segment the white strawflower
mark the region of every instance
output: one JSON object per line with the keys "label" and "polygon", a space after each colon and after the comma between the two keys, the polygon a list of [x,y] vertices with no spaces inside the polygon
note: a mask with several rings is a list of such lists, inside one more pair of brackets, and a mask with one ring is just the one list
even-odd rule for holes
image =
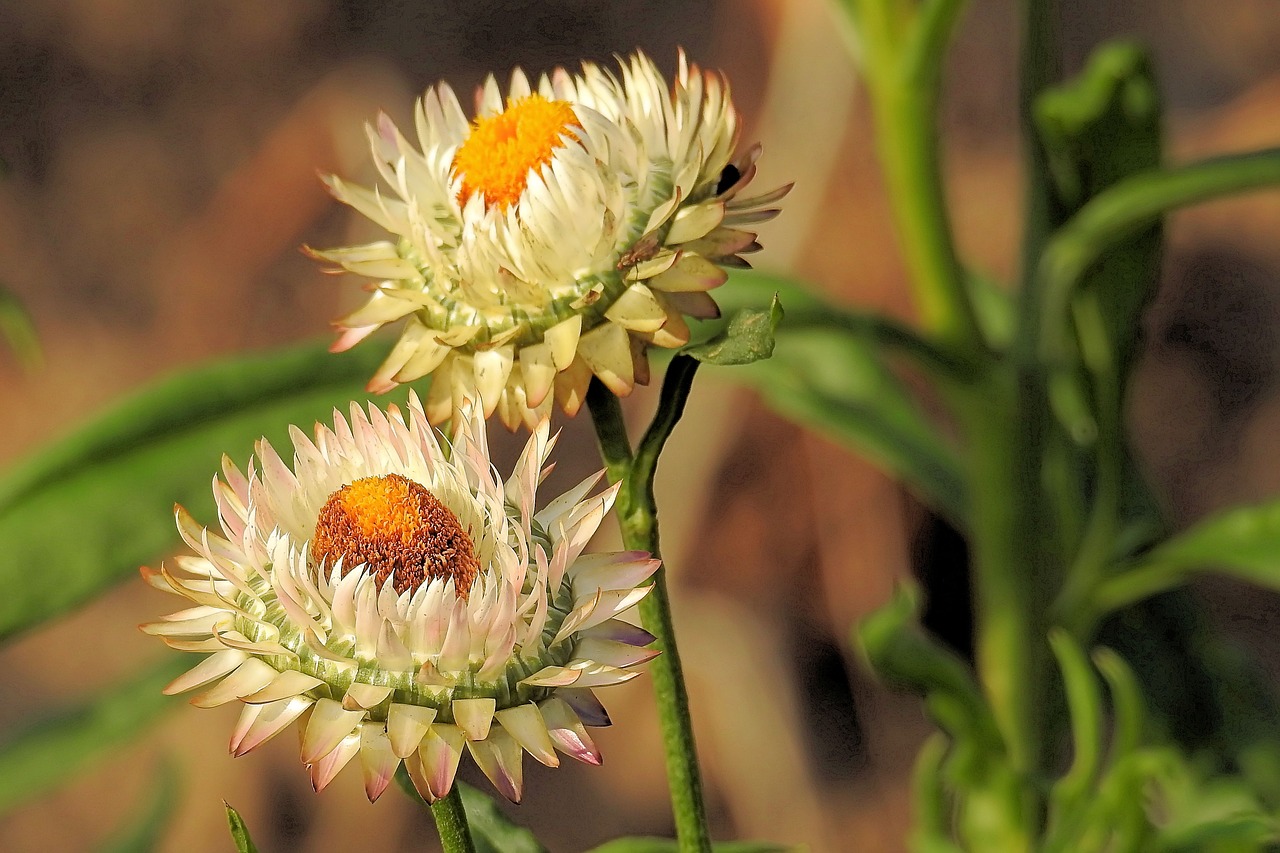
{"label": "white strawflower", "polygon": [[369,302],[337,323],[342,332],[333,349],[346,350],[380,327],[404,319],[400,339],[368,386],[375,393],[433,373],[426,409],[432,423],[447,420],[463,399],[480,399],[487,417],[496,411],[507,426],[533,425],[550,413],[553,398],[571,416],[579,409],[593,374],[619,396],[648,381],[647,346],[678,347],[690,338],[684,317],[713,318],[719,310],[707,292],[726,281],[725,266],[748,266],[740,255],[759,249],[749,225],[772,218],[789,185],[753,198],[738,197],[754,175],[758,146],[732,159],[738,139],[737,116],[722,78],[689,65],[681,53],[675,86],[670,88],[650,59],[638,53],[620,63],[618,75],[587,62],[577,76],[560,69],[533,84],[517,68],[504,98],[492,76],[479,93],[475,120],[469,123],[450,87],[441,83],[417,104],[415,146],[384,115],[370,131],[374,157],[387,188],[368,189],[328,178],[333,195],[391,232],[392,240],[313,253],[347,270],[376,279]]}
{"label": "white strawflower", "polygon": [[490,462],[484,423],[477,412],[462,410],[451,443],[439,442],[415,395],[406,410],[352,407],[349,421],[336,412],[333,428],[317,424],[314,442],[293,427],[294,463],[288,466],[265,439],[257,446],[257,461],[243,473],[224,458],[223,477],[213,479],[220,528],[206,529],[178,507],[177,527],[193,553],[142,575],[154,586],[190,599],[194,606],[141,627],[176,649],[209,655],[165,691],[201,690],[190,702],[204,708],[237,701],[245,705],[229,746],[237,757],[257,747],[297,719],[302,729],[301,757],[318,791],[358,755],[371,801],[382,793],[402,760],[423,797],[433,801],[449,792],[464,748],[505,796],[520,800],[522,753],[555,767],[558,750],[590,764],[601,760],[585,727],[609,724],[592,690],[637,676],[632,667],[652,657],[652,635],[615,617],[644,597],[658,563],[643,552],[583,554],[584,547],[613,503],[615,487],[589,498],[599,473],[535,512],[536,491],[553,444],[545,421],[535,427],[513,474],[503,482]]}

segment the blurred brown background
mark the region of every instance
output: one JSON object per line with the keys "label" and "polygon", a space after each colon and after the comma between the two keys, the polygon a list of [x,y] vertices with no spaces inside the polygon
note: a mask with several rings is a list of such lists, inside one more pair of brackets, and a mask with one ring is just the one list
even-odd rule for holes
{"label": "blurred brown background", "polygon": [[[539,70],[643,47],[670,72],[680,44],[700,63],[726,71],[747,124],[744,140],[765,143],[760,187],[797,180],[783,217],[763,229],[761,266],[805,276],[833,298],[903,316],[911,315],[873,157],[866,109],[831,14],[820,0],[561,0],[553,2],[377,0],[0,0],[0,155],[12,172],[0,185],[0,281],[31,309],[45,350],[45,365],[27,374],[0,349],[0,461],[10,461],[125,392],[185,364],[316,336],[356,298],[356,287],[323,277],[295,247],[344,243],[359,224],[321,191],[317,170],[372,181],[361,125],[381,108],[403,121],[420,90],[443,78],[465,93],[489,71]],[[807,844],[814,851],[901,850],[909,822],[907,773],[927,726],[914,700],[887,693],[859,671],[845,643],[852,621],[884,601],[895,578],[907,574],[924,512],[890,480],[831,443],[800,431],[706,372],[666,460],[660,498],[716,835]],[[1280,491],[1276,393],[1280,200],[1274,194],[1206,207],[1172,220],[1164,287],[1149,315],[1130,419],[1141,454],[1180,525],[1218,507]],[[321,796],[312,794],[289,735],[236,762],[223,749],[235,711],[179,708],[148,738],[59,792],[0,821],[0,848],[24,851],[86,851],[137,807],[164,755],[181,767],[185,793],[166,850],[229,851],[221,801],[238,806],[264,851],[435,850],[429,820],[395,792],[369,807],[352,768]],[[1271,0],[1218,0],[1209,12],[1195,0],[1080,1],[1061,4],[1068,70],[1108,34],[1134,35],[1153,45],[1170,113],[1171,159],[1280,142],[1280,19]],[[1008,279],[1015,271],[1020,170],[1015,131],[1015,3],[973,2],[952,59],[944,118],[956,230],[973,265]],[[579,851],[619,834],[671,834],[649,685],[643,678],[606,695],[616,725],[600,735],[605,767],[528,768],[527,802],[512,811],[555,851]],[[165,653],[133,627],[174,604],[132,582],[60,623],[28,636],[1,652],[0,733]],[[1213,587],[1220,617],[1274,663],[1274,597]],[[585,420],[569,425],[559,456],[579,471],[598,464]]]}

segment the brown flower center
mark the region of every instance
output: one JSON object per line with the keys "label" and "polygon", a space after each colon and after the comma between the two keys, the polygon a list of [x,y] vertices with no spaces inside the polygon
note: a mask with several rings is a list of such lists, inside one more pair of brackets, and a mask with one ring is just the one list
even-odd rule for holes
{"label": "brown flower center", "polygon": [[389,577],[396,592],[414,591],[431,579],[452,577],[458,595],[466,600],[480,566],[472,542],[455,515],[422,485],[398,474],[361,478],[332,493],[321,509],[310,547],[312,560],[318,565],[330,566],[341,556],[343,577],[363,562],[373,574],[379,591]]}

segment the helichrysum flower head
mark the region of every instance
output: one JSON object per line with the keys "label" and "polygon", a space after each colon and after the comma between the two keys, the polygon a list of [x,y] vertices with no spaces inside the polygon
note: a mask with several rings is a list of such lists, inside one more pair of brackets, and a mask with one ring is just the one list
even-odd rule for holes
{"label": "helichrysum flower head", "polygon": [[650,634],[615,617],[642,598],[658,563],[643,552],[582,553],[612,503],[615,489],[589,497],[599,474],[535,511],[535,497],[553,441],[544,422],[535,428],[513,474],[503,481],[490,463],[483,419],[463,410],[451,443],[440,442],[413,395],[406,411],[352,408],[349,421],[336,412],[334,427],[317,426],[314,443],[295,427],[292,467],[264,440],[245,473],[224,459],[223,477],[213,480],[220,528],[206,529],[179,507],[177,527],[193,553],[143,575],[156,587],[188,598],[194,606],[142,627],[175,648],[209,655],[168,687],[170,693],[200,689],[191,702],[199,707],[244,703],[229,744],[233,755],[246,754],[298,719],[301,730],[301,756],[318,791],[358,755],[370,800],[381,795],[401,761],[428,801],[448,793],[464,749],[506,797],[521,798],[523,751],[554,767],[558,750],[590,764],[601,760],[585,727],[609,724],[592,689],[634,678],[633,666],[652,657]]}
{"label": "helichrysum flower head", "polygon": [[415,113],[417,144],[409,142],[384,115],[370,132],[374,158],[386,186],[370,190],[328,178],[333,194],[392,233],[392,240],[313,253],[349,271],[376,279],[368,303],[336,324],[343,330],[333,349],[348,349],[384,324],[404,320],[399,341],[369,384],[374,393],[433,373],[426,411],[433,424],[446,420],[462,399],[481,399],[486,417],[496,411],[510,429],[523,420],[531,426],[549,414],[554,399],[571,415],[578,411],[593,373],[619,396],[648,379],[647,346],[677,347],[690,338],[685,317],[714,318],[719,310],[708,292],[726,280],[725,266],[747,266],[740,256],[760,248],[747,225],[772,218],[787,186],[749,199],[739,196],[754,175],[758,146],[734,158],[739,126],[724,80],[688,64],[682,54],[673,89],[645,55],[621,61],[618,75],[588,62],[577,76],[560,69],[533,84],[517,69],[504,97],[492,76],[478,94],[475,120],[469,122],[451,89],[443,83],[421,98]]}

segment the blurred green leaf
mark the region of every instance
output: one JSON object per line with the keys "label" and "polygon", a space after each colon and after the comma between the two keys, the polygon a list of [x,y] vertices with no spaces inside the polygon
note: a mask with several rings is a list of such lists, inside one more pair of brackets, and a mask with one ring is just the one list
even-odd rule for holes
{"label": "blurred green leaf", "polygon": [[[593,849],[587,853],[677,853],[681,849],[676,840],[654,837],[628,837],[613,840]],[[764,842],[722,842],[712,844],[713,853],[787,853],[798,848]]]}
{"label": "blurred green leaf", "polygon": [[1000,750],[1000,738],[985,701],[969,666],[954,653],[925,631],[918,623],[918,593],[911,585],[901,585],[890,602],[864,618],[856,628],[854,641],[874,672],[892,686],[925,696],[930,710],[939,720],[940,725],[956,740],[971,740],[995,752]]}
{"label": "blurred green leaf", "polygon": [[900,379],[885,365],[884,356],[891,350],[905,351],[930,346],[901,328],[891,341],[875,331],[885,327],[825,302],[796,283],[775,275],[733,273],[730,282],[716,293],[727,313],[746,306],[765,304],[776,292],[788,316],[778,327],[773,357],[736,370],[718,373],[720,379],[743,382],[757,389],[766,403],[783,416],[852,447],[903,480],[921,498],[960,529],[965,529],[964,484],[958,454],[939,434]]}
{"label": "blurred green leaf", "polygon": [[164,686],[189,667],[189,661],[178,655],[168,655],[164,663],[136,679],[114,687],[91,699],[62,711],[42,714],[38,722],[8,737],[0,747],[0,815],[58,785],[113,748],[127,742],[148,728],[174,700],[160,693]]}
{"label": "blurred green leaf", "polygon": [[531,831],[515,823],[503,812],[492,798],[474,787],[459,781],[461,796],[472,835],[477,847],[477,853],[546,853],[546,849],[538,841]]}
{"label": "blurred green leaf", "polygon": [[775,332],[783,316],[783,310],[775,293],[767,310],[746,308],[735,313],[723,331],[702,343],[687,346],[680,352],[703,363],[723,366],[744,365],[768,358],[773,354],[775,343]]}
{"label": "blurred green leaf", "polygon": [[1095,596],[1100,613],[1108,613],[1182,584],[1198,571],[1217,571],[1266,588],[1280,590],[1280,499],[1268,503],[1234,508],[1213,515],[1151,550],[1125,569],[1102,583]]}
{"label": "blurred green leaf", "polygon": [[173,763],[166,761],[159,766],[148,800],[139,815],[101,847],[99,853],[150,853],[160,847],[161,838],[171,821],[177,806],[180,787],[179,775]]}
{"label": "blurred green leaf", "polygon": [[[1146,50],[1135,43],[1117,42],[1098,47],[1076,79],[1041,93],[1035,105],[1035,115],[1062,211],[1073,214],[1109,187],[1126,178],[1158,168],[1161,158],[1161,109],[1158,89]],[[1082,275],[1071,309],[1048,302],[1047,307],[1064,312],[1046,320],[1054,326],[1041,332],[1062,339],[1054,347],[1073,364],[1055,364],[1050,389],[1057,413],[1077,439],[1091,440],[1095,416],[1103,432],[1118,433],[1125,383],[1137,346],[1141,313],[1155,290],[1159,269],[1161,226],[1158,216],[1133,234],[1112,244]],[[1072,367],[1076,361],[1094,377],[1092,392]],[[1102,441],[1121,442],[1119,434],[1108,434]],[[1075,329],[1075,347],[1067,342]]]}
{"label": "blurred green leaf", "polygon": [[247,825],[237,811],[228,803],[224,800],[224,805],[230,832],[238,853],[258,853],[258,849],[251,838]]}
{"label": "blurred green leaf", "polygon": [[1176,168],[1152,169],[1123,178],[1095,195],[1050,238],[1038,265],[1040,358],[1051,368],[1059,371],[1072,369],[1074,362],[1067,318],[1075,296],[1086,276],[1104,256],[1147,232],[1172,210],[1231,195],[1280,185],[1280,147],[1235,155],[1218,157]]}
{"label": "blurred green leaf", "polygon": [[[460,792],[469,830],[477,853],[548,853],[531,831],[515,823],[503,813],[493,799],[483,792],[457,779],[455,784]],[[395,779],[402,792],[425,808],[430,808],[414,786],[405,768],[402,764],[396,771]]]}
{"label": "blurred green leaf", "polygon": [[330,417],[332,408],[364,397],[363,387],[385,350],[374,345],[335,357],[316,344],[266,354],[242,357],[194,369],[157,383],[49,445],[0,477],[0,587],[7,591],[0,599],[0,640],[68,610],[135,572],[143,562],[157,559],[177,541],[172,515],[174,502],[181,503],[198,517],[213,522],[214,507],[210,485],[224,452],[240,466],[246,463],[255,439],[264,434],[279,447],[287,447],[287,426],[293,422],[309,432],[309,424]]}
{"label": "blurred green leaf", "polygon": [[42,364],[43,357],[36,332],[30,317],[24,307],[14,295],[0,286],[0,335],[14,351],[23,367],[29,371],[36,369]]}
{"label": "blurred green leaf", "polygon": [[1058,664],[1064,682],[1071,726],[1073,759],[1068,771],[1057,781],[1051,794],[1051,801],[1063,808],[1069,808],[1088,793],[1094,781],[1101,761],[1103,712],[1100,686],[1088,659],[1078,643],[1066,632],[1060,629],[1052,629],[1049,635],[1050,645]]}

